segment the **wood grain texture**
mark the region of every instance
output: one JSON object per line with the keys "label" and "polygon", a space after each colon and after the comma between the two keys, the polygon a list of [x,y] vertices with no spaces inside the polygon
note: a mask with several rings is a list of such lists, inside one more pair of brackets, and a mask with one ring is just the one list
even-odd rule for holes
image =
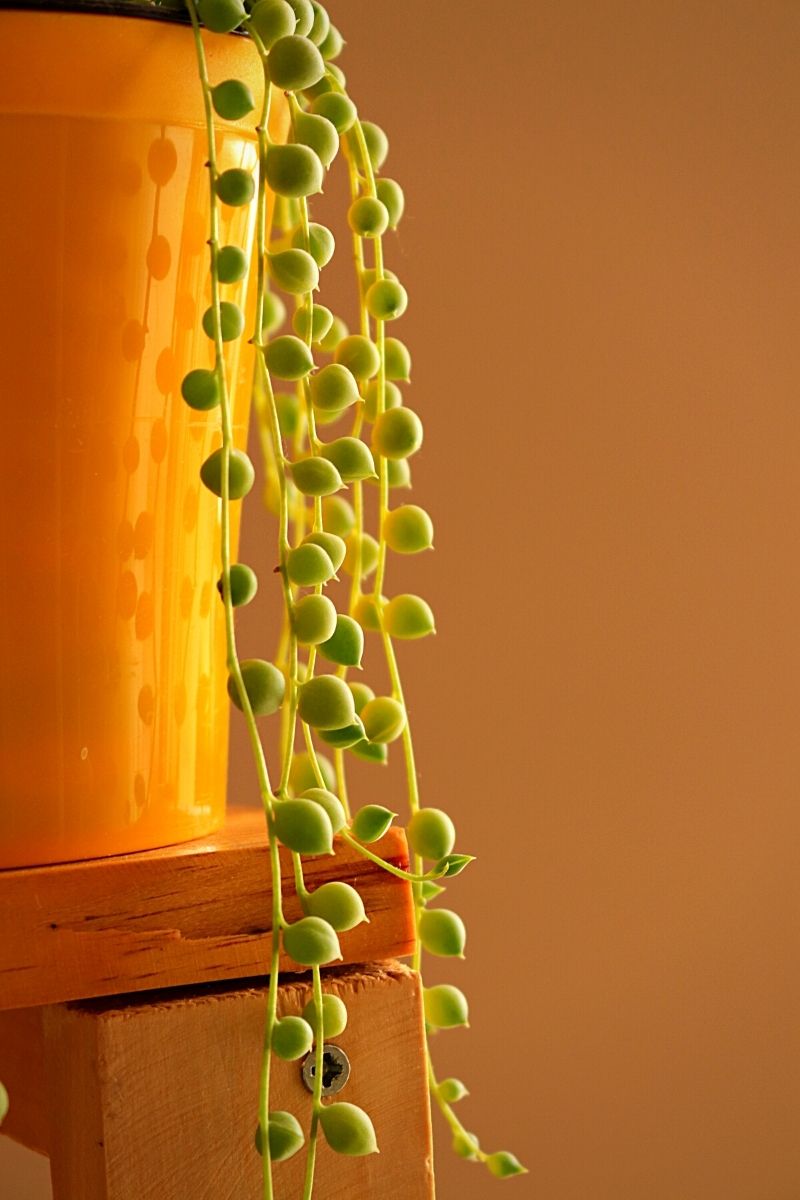
{"label": "wood grain texture", "polygon": [[46,1079],[43,1044],[42,1009],[32,1008],[0,1012],[0,1077],[10,1096],[10,1108],[0,1131],[33,1150],[46,1154],[49,1140],[48,1129],[43,1110],[46,1092]]}
{"label": "wood grain texture", "polygon": [[[260,1200],[262,1164],[253,1147],[266,999],[264,986],[231,989],[216,985],[184,994],[58,1005],[45,1012],[52,1136],[50,1151],[55,1200]],[[336,1156],[320,1141],[314,1200],[394,1200],[433,1200],[430,1115],[426,1083],[420,977],[397,962],[326,972],[325,988],[342,996],[348,1008],[348,1027],[335,1041],[349,1056],[353,1074],[338,1098],[362,1105],[373,1118],[381,1154],[358,1159]],[[293,1111],[307,1130],[311,1098],[300,1079],[300,1064],[273,1060],[272,1108]],[[304,1153],[275,1166],[276,1200],[295,1200],[302,1194]],[[310,982],[303,978],[281,986],[280,1013],[298,1013],[310,995]]]}
{"label": "wood grain texture", "polygon": [[[271,949],[271,899],[269,861],[263,814],[252,810],[233,810],[224,829],[208,838],[168,848],[101,859],[23,869],[0,870],[0,1010],[209,981],[245,978],[266,973]],[[407,955],[413,949],[413,910],[410,888],[336,839],[336,855],[304,859],[307,884],[312,888],[334,878],[353,883],[363,898],[370,921],[340,936],[343,963],[362,962]],[[395,828],[371,848],[398,866],[408,866],[408,855],[404,832]],[[294,890],[290,856],[282,851],[281,859],[286,916],[292,921],[302,915]],[[288,956],[281,956],[281,970],[302,971]]]}

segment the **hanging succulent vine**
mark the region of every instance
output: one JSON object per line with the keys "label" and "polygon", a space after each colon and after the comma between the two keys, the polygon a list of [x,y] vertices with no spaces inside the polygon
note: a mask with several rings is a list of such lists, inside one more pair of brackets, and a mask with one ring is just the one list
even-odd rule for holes
{"label": "hanging succulent vine", "polygon": [[[433,634],[435,621],[429,605],[417,594],[384,595],[390,555],[411,556],[433,546],[433,523],[424,508],[390,499],[410,483],[409,459],[422,445],[424,426],[400,387],[411,380],[408,348],[385,329],[407,309],[407,291],[384,263],[384,239],[403,218],[404,198],[400,184],[379,174],[389,151],[381,128],[360,118],[335,60],[344,42],[321,5],[311,0],[186,0],[194,31],[208,136],[211,302],[202,324],[216,351],[214,368],[191,370],[182,383],[182,397],[194,410],[219,412],[222,445],[202,464],[201,480],[220,500],[222,572],[218,587],[225,612],[229,695],[246,720],[267,825],[273,885],[272,948],[256,1143],[263,1158],[264,1200],[276,1197],[273,1165],[307,1147],[303,1200],[312,1196],[319,1129],[333,1151],[361,1156],[378,1150],[370,1115],[348,1102],[322,1103],[323,1043],[343,1031],[348,1016],[341,998],[323,992],[321,968],[341,957],[338,936],[367,918],[360,895],[347,882],[329,882],[311,891],[306,886],[301,855],[331,853],[334,836],[412,885],[418,935],[413,967],[421,971],[422,953],[463,958],[466,930],[458,914],[432,904],[472,857],[454,852],[456,832],[447,813],[420,803],[411,726],[393,642]],[[249,565],[231,562],[231,506],[253,488],[256,470],[244,450],[234,445],[224,343],[245,336],[245,312],[222,296],[225,285],[242,282],[251,267],[244,248],[220,244],[220,206],[255,205],[257,298],[251,340],[257,354],[253,401],[266,474],[266,492],[278,522],[278,566],[284,601],[283,626],[275,661],[238,658],[234,611],[254,598],[258,580]],[[240,80],[209,81],[201,25],[214,32],[246,31],[263,67],[264,93],[257,115],[258,172],[217,167],[214,117],[239,121],[257,110],[250,88]],[[314,296],[335,247],[331,230],[310,220],[308,198],[318,194],[341,145],[351,188],[349,212],[360,330],[354,334]],[[393,742],[401,742],[406,768],[412,870],[405,871],[370,850],[399,814],[370,803],[351,812],[347,782],[348,756],[383,763]],[[468,1093],[458,1079],[437,1080],[428,1054],[430,1089],[452,1132],[454,1149],[502,1179],[525,1171],[506,1150],[487,1154],[462,1124],[453,1106]],[[299,1060],[315,1046],[316,1064],[312,1119],[306,1135],[294,1114],[270,1110],[271,1059]],[[280,949],[313,973],[313,997],[302,1016],[277,1017]],[[446,984],[423,989],[427,1032],[467,1024],[467,1000],[457,987]],[[385,661],[392,692],[382,696],[346,677],[365,653],[365,633],[374,634]],[[289,923],[283,913],[278,843],[292,852],[296,891],[305,916]],[[271,778],[256,718],[280,713],[282,764]],[[273,142],[267,126],[274,88],[286,92],[292,125],[289,144]],[[341,569],[352,577],[340,612],[326,591]],[[378,486],[374,532],[368,531],[366,484]],[[280,333],[287,311],[276,290],[293,299],[292,333]],[[320,431],[349,419],[348,431],[326,441]],[[268,229],[268,192],[276,196],[274,229]],[[338,494],[349,486],[351,501]]]}

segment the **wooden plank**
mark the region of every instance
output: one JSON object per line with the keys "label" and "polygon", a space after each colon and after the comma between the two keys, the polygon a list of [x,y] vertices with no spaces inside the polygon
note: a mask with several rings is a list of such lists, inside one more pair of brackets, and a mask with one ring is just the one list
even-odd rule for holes
{"label": "wooden plank", "polygon": [[[99,1001],[47,1008],[45,1022],[54,1135],[50,1151],[55,1200],[261,1200],[261,1162],[253,1148],[267,989],[260,987],[229,989],[216,985],[192,994],[119,1002]],[[433,1192],[430,1116],[426,1081],[420,979],[413,971],[397,962],[326,972],[325,988],[342,996],[349,1010],[348,1028],[335,1041],[349,1056],[353,1074],[338,1098],[360,1104],[372,1115],[381,1154],[358,1159],[336,1156],[320,1141],[314,1200],[348,1200],[370,1196],[431,1200]],[[300,1079],[300,1064],[273,1060],[272,1108],[290,1110],[307,1130],[312,1099]],[[304,1153],[274,1167],[277,1198],[302,1195]],[[305,978],[281,985],[279,1012],[298,1013],[311,993]]]}
{"label": "wooden plank", "polygon": [[[251,810],[233,810],[222,832],[180,846],[96,860],[21,869],[0,870],[0,1010],[207,981],[239,979],[267,973],[271,946],[271,899],[269,859],[262,813]],[[374,865],[337,839],[335,855],[304,859],[307,882],[311,888],[336,877],[352,883],[362,895],[370,921],[340,936],[344,963],[378,960],[410,954],[413,947],[413,908],[410,886]],[[398,866],[408,867],[408,852],[403,832],[395,828],[371,848]],[[294,890],[290,855],[281,851],[285,915],[292,921],[302,915]],[[281,970],[302,970],[286,956],[281,958]]]}
{"label": "wooden plank", "polygon": [[42,1009],[32,1008],[0,1012],[0,1077],[10,1096],[10,1107],[0,1132],[40,1153],[47,1153],[49,1138],[44,1112],[46,1089],[43,1042]]}

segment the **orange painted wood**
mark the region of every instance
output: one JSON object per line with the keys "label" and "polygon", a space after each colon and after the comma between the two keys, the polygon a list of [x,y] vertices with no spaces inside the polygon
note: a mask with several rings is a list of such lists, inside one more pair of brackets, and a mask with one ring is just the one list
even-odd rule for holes
{"label": "orange painted wood", "polygon": [[44,1010],[38,1007],[0,1012],[0,1077],[10,1097],[10,1106],[0,1132],[40,1153],[47,1154],[50,1136],[44,1113],[47,1094],[42,1022]]}
{"label": "orange painted wood", "polygon": [[[122,856],[48,866],[0,871],[0,1010],[216,980],[231,980],[267,973],[271,946],[271,899],[269,859],[263,813],[257,810],[232,810],[224,830],[191,843]],[[363,897],[369,921],[340,936],[344,963],[363,962],[408,955],[413,947],[413,908],[410,887],[337,840],[335,855],[304,859],[306,880],[310,888],[335,878],[352,883]],[[403,830],[395,829],[370,848],[396,865],[407,867],[408,853]],[[281,853],[285,914],[290,921],[303,916],[294,889],[290,855]],[[290,958],[281,955],[281,970],[302,971]]]}

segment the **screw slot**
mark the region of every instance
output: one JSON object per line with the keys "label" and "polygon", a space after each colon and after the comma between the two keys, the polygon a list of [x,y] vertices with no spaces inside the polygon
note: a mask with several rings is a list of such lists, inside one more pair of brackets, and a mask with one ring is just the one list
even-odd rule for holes
{"label": "screw slot", "polygon": [[[351,1069],[349,1060],[345,1052],[340,1047],[326,1042],[323,1047],[323,1062],[322,1095],[326,1097],[339,1093],[345,1086],[348,1081]],[[316,1052],[312,1050],[305,1058],[302,1065],[302,1078],[306,1088],[312,1093],[314,1088]]]}

